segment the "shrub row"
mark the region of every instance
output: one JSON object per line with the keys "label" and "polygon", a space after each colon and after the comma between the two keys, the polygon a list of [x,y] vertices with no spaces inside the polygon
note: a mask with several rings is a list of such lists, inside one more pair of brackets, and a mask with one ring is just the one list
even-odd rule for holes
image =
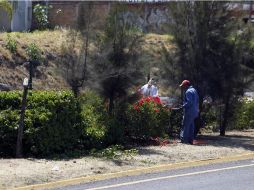
{"label": "shrub row", "polygon": [[[28,95],[27,108],[25,115],[25,120],[23,144],[23,151],[25,156],[48,156],[56,154],[68,154],[74,151],[86,151],[93,148],[99,149],[114,144],[120,144],[125,142],[126,138],[133,139],[147,139],[150,137],[165,136],[169,122],[170,111],[164,108],[159,101],[159,99],[151,99],[153,98],[142,99],[138,102],[134,104],[124,104],[113,116],[108,115],[104,103],[100,97],[92,92],[87,92],[79,98],[75,98],[71,92],[65,91],[58,92],[54,91],[34,91]],[[17,91],[11,92],[0,92],[0,157],[9,156],[13,157],[15,153],[18,125],[19,123],[22,93]]]}

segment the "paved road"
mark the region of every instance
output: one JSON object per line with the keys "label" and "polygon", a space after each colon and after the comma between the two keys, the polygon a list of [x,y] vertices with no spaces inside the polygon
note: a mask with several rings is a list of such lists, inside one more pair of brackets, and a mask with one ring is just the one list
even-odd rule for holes
{"label": "paved road", "polygon": [[136,176],[131,176],[100,181],[83,184],[75,186],[71,186],[62,188],[54,189],[57,190],[99,190],[103,189],[110,190],[223,190],[254,190],[254,160],[244,160],[240,161],[237,161],[220,164],[210,164],[212,165],[194,167],[167,171],[156,173],[147,174]]}

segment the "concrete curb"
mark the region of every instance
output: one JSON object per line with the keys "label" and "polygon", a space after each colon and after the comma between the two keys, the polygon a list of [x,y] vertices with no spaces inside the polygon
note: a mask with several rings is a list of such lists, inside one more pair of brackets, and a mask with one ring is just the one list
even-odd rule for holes
{"label": "concrete curb", "polygon": [[51,182],[42,184],[31,185],[12,189],[13,190],[36,190],[47,189],[63,187],[65,186],[78,184],[90,182],[94,181],[103,180],[120,177],[136,175],[154,172],[158,172],[173,169],[185,168],[189,167],[205,165],[212,164],[227,162],[241,160],[250,159],[254,159],[254,151],[253,153],[243,154],[234,156],[226,157],[215,158],[203,160],[199,160],[187,162],[183,162],[168,164],[159,165],[150,167],[133,169],[134,170],[129,170],[120,172],[103,174],[96,175],[83,177],[64,180],[60,180],[55,182]]}

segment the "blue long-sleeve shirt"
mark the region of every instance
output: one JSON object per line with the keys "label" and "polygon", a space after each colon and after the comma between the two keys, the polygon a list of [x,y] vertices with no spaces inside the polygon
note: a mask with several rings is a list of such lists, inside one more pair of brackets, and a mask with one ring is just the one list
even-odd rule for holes
{"label": "blue long-sleeve shirt", "polygon": [[186,90],[183,104],[182,108],[183,107],[186,115],[187,114],[191,114],[194,118],[198,116],[199,108],[199,97],[197,91],[191,86]]}

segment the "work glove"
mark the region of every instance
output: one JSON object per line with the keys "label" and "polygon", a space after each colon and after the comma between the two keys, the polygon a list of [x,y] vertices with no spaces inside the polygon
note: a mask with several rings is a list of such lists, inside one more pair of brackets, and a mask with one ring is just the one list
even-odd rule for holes
{"label": "work glove", "polygon": [[173,110],[177,111],[182,109],[184,107],[182,106],[174,108],[171,108],[171,110]]}

